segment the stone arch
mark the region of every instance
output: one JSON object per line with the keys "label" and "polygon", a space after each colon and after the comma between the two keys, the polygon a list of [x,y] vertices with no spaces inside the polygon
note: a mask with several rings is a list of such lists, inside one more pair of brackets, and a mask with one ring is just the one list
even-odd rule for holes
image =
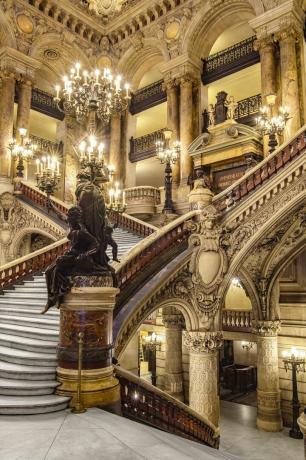
{"label": "stone arch", "polygon": [[122,354],[131,339],[145,319],[156,310],[160,308],[166,308],[174,305],[182,314],[184,318],[187,330],[198,330],[199,326],[198,318],[191,305],[184,300],[180,298],[173,297],[173,298],[166,299],[152,303],[148,302],[140,309],[134,312],[122,325],[117,335],[115,345],[115,352],[118,357]]}
{"label": "stone arch", "polygon": [[58,240],[57,239],[53,234],[51,234],[44,230],[36,227],[28,227],[20,230],[15,234],[11,248],[11,253],[13,257],[13,259],[17,259],[18,251],[19,249],[23,238],[27,235],[35,233],[35,234],[39,234],[48,238],[54,242]]}
{"label": "stone arch", "polygon": [[125,78],[131,85],[133,89],[138,88],[139,83],[143,75],[154,66],[169,60],[168,52],[162,42],[157,39],[151,39],[143,39],[143,45],[140,49],[132,46],[127,50],[118,63],[118,70],[123,74]]}
{"label": "stone arch", "polygon": [[184,38],[183,45],[183,51],[193,55],[199,58],[203,58],[208,56],[209,52],[219,35],[220,35],[231,26],[252,19],[255,15],[251,3],[246,0],[234,0],[231,2],[223,3],[218,7],[212,9],[207,1],[195,16]]}
{"label": "stone arch", "polygon": [[7,15],[4,13],[0,7],[0,47],[7,46],[13,48],[17,48],[17,43],[14,31],[14,28],[10,20]]}

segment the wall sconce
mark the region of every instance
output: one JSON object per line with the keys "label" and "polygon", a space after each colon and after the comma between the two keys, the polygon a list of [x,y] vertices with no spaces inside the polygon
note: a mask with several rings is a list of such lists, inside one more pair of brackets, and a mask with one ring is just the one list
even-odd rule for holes
{"label": "wall sconce", "polygon": [[249,351],[253,348],[254,344],[253,342],[242,341],[241,343],[242,349],[247,350],[245,351]]}

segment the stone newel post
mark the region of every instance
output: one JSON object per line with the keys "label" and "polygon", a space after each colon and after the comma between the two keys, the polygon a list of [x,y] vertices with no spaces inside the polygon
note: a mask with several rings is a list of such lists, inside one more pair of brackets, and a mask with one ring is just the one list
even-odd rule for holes
{"label": "stone newel post", "polygon": [[57,390],[57,394],[73,397],[70,404],[73,408],[76,402],[78,358],[78,332],[84,332],[82,376],[82,402],[85,407],[100,406],[107,406],[113,404],[119,400],[119,382],[113,375],[112,354],[112,335],[113,311],[116,296],[119,290],[113,287],[113,281],[110,275],[102,276],[76,276],[72,277],[73,286],[70,293],[66,295],[60,309],[60,337],[58,349],[58,364],[57,373],[60,384]]}
{"label": "stone newel post", "polygon": [[220,413],[220,406],[218,390],[218,350],[222,347],[223,341],[222,332],[187,331],[184,335],[184,342],[190,352],[189,382],[189,403],[190,407],[201,415],[206,417],[216,426],[218,426]]}
{"label": "stone newel post", "polygon": [[180,401],[184,401],[183,384],[182,351],[182,316],[174,307],[168,307],[163,309],[163,321],[165,328],[165,391]]}
{"label": "stone newel post", "polygon": [[282,421],[280,405],[279,373],[278,362],[278,342],[277,337],[280,326],[280,321],[259,321],[253,325],[253,331],[257,336],[257,425],[259,429],[274,432],[282,430]]}

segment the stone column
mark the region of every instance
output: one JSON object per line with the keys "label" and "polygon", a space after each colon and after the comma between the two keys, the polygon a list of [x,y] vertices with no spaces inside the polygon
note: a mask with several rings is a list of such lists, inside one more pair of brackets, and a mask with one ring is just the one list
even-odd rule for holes
{"label": "stone column", "polygon": [[298,422],[300,429],[304,436],[304,456],[305,460],[306,460],[306,410],[305,408],[303,412],[298,419]]}
{"label": "stone column", "polygon": [[253,325],[253,332],[257,337],[257,427],[266,431],[273,432],[282,431],[282,421],[280,405],[279,373],[278,360],[278,342],[277,337],[280,326],[280,321],[259,321]]}
{"label": "stone column", "polygon": [[218,350],[222,347],[223,341],[222,332],[186,331],[184,334],[184,342],[190,352],[189,377],[189,404],[191,408],[207,419],[217,427],[219,422],[220,410],[220,406],[218,390]]}
{"label": "stone column", "polygon": [[168,307],[163,309],[163,321],[165,328],[165,376],[164,380],[165,384],[165,391],[180,401],[184,401],[183,382],[182,351],[182,327],[183,319],[181,313],[173,307]]}
{"label": "stone column", "polygon": [[12,139],[13,135],[14,104],[15,86],[15,74],[9,71],[3,71],[1,74],[1,79],[2,83],[1,87],[0,108],[0,176],[9,177],[10,173],[10,156],[8,148],[9,141]]}
{"label": "stone column", "polygon": [[180,186],[186,186],[187,184],[188,177],[192,171],[192,159],[188,153],[187,149],[193,140],[193,102],[192,98],[193,88],[193,79],[189,76],[185,76],[181,79],[180,86],[180,139],[182,146],[180,161]]}
{"label": "stone column", "polygon": [[29,129],[30,116],[31,102],[33,82],[26,78],[22,78],[18,85],[18,103],[16,125],[16,136],[19,140],[19,129],[24,128]]}
{"label": "stone column", "polygon": [[285,140],[294,135],[297,130],[301,127],[299,91],[298,84],[297,59],[296,50],[296,42],[298,36],[294,29],[290,29],[279,34],[280,57],[281,75],[282,105],[287,106],[289,109],[291,117],[287,123],[284,133],[284,140]]}
{"label": "stone column", "polygon": [[123,173],[125,164],[122,160],[121,155],[121,114],[116,114],[112,116],[111,121],[110,144],[110,151],[109,162],[115,169],[114,181],[119,181],[123,187]]}
{"label": "stone column", "polygon": [[74,408],[76,401],[78,366],[78,335],[80,331],[84,333],[82,376],[82,402],[85,407],[102,406],[109,406],[119,401],[119,382],[113,375],[112,354],[112,346],[113,311],[116,296],[120,290],[113,287],[113,282],[111,274],[102,276],[75,276],[71,278],[73,286],[70,293],[66,295],[60,309],[60,335],[58,349],[58,362],[57,375],[60,386],[56,389],[57,394],[72,397],[70,406]]}
{"label": "stone column", "polygon": [[[175,80],[169,80],[166,82],[167,102],[167,127],[173,131],[171,142],[176,141],[180,139],[179,126],[179,120],[180,116],[179,111],[179,105],[178,82]],[[173,185],[178,187],[180,180],[180,166],[179,161],[174,165],[172,167],[172,171]]]}
{"label": "stone column", "polygon": [[261,76],[261,92],[263,101],[263,105],[267,103],[266,98],[267,95],[274,94],[276,95],[277,90],[276,85],[276,64],[275,59],[276,47],[272,37],[273,36],[257,41],[256,46],[260,54]]}

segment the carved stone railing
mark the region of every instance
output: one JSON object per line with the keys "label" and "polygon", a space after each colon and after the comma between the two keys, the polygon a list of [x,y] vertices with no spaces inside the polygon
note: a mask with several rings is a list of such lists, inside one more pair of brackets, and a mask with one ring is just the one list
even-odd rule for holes
{"label": "carved stone railing", "polygon": [[160,204],[160,191],[158,188],[149,186],[140,186],[129,188],[124,190],[125,196],[125,200],[127,207],[127,213],[131,215],[140,215],[145,216],[151,215],[156,213],[156,206]]}
{"label": "carved stone railing", "polygon": [[251,332],[252,311],[240,310],[228,310],[224,309],[222,313],[222,325],[224,331],[234,331],[247,332]]}
{"label": "carved stone railing", "polygon": [[[283,144],[252,169],[245,173],[241,178],[236,181],[229,187],[214,197],[213,200],[214,205],[222,212],[232,211],[235,206],[245,201],[249,195],[265,185],[269,179],[278,174],[291,165],[292,162],[300,157],[306,151],[306,125],[298,131],[294,137]],[[279,188],[284,187],[280,182],[277,187],[273,186],[273,191],[267,190],[267,197],[277,193]],[[257,206],[253,202],[252,206],[255,211]],[[265,199],[262,196],[260,202],[264,203]],[[300,174],[298,172],[293,174]]]}
{"label": "carved stone railing", "polygon": [[[64,113],[59,110],[52,94],[48,93],[37,88],[33,88],[32,92],[31,103],[31,109],[32,109],[56,119],[60,120],[64,120]],[[18,103],[19,98],[18,91],[15,91],[15,102]]]}
{"label": "carved stone railing", "polygon": [[[47,210],[47,195],[34,186],[25,182],[21,182],[20,186],[20,190],[23,196],[35,204],[40,208]],[[51,196],[50,198],[53,204],[61,213],[66,214],[70,206],[55,197]]]}
{"label": "carved stone railing", "polygon": [[69,245],[68,239],[64,238],[39,250],[4,265],[0,267],[0,290],[4,289],[15,283],[44,269],[54,261],[66,251]]}
{"label": "carved stone railing", "polygon": [[259,52],[255,48],[256,36],[253,36],[219,52],[210,56],[203,60],[203,64],[202,81],[204,85],[212,82],[259,62],[260,58]]}
{"label": "carved stone railing", "polygon": [[193,410],[191,408],[140,378],[116,365],[115,370],[116,377],[119,378],[121,394],[121,411],[123,416],[144,423],[162,430],[206,445],[215,448],[219,448],[219,429],[213,425],[210,421]]}
{"label": "carved stone railing", "polygon": [[129,159],[131,162],[135,162],[149,158],[156,155],[156,141],[164,140],[163,132],[165,128],[159,130],[140,137],[136,138],[131,137],[130,142],[130,146]]}
{"label": "carved stone railing", "polygon": [[130,107],[130,113],[133,115],[148,109],[166,101],[167,100],[167,96],[166,92],[163,87],[163,79],[156,82],[145,87],[140,89],[132,94],[132,97]]}

